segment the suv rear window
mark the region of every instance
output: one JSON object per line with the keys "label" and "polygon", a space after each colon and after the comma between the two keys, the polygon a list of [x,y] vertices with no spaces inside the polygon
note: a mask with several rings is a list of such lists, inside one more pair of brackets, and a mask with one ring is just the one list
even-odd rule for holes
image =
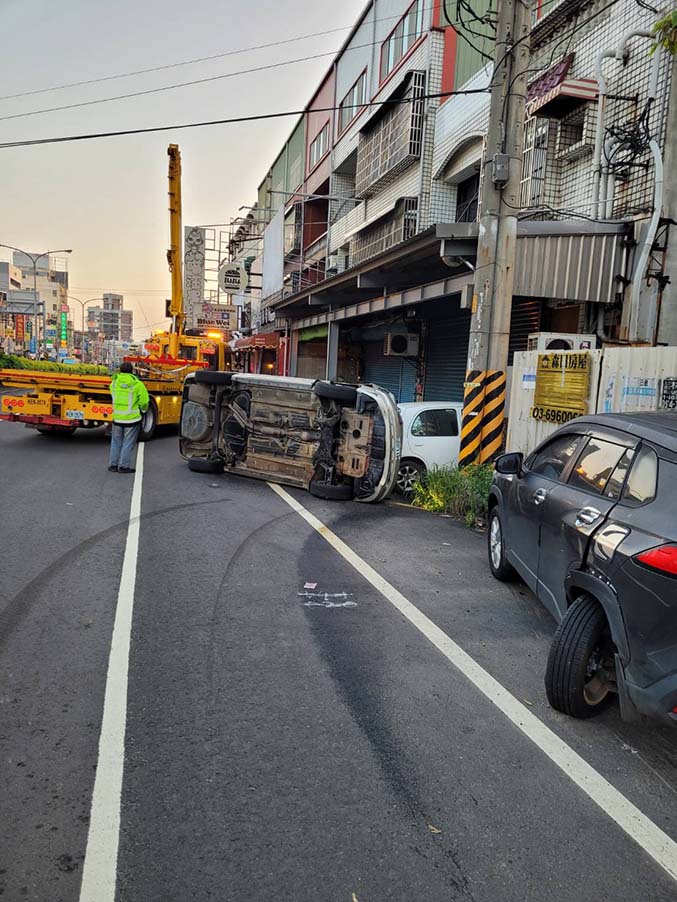
{"label": "suv rear window", "polygon": [[568,481],[571,486],[598,494],[604,493],[608,482],[627,449],[622,446],[592,436],[586,445],[571,472]]}
{"label": "suv rear window", "polygon": [[641,504],[653,499],[656,493],[658,470],[658,461],[657,456],[651,448],[644,446],[637,453],[621,499],[629,502]]}

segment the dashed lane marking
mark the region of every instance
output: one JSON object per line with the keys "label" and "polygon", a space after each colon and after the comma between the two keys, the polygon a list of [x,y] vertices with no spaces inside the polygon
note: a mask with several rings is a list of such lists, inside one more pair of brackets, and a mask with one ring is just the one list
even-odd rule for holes
{"label": "dashed lane marking", "polygon": [[309,525],[416,628],[505,716],[527,737],[668,874],[677,882],[677,844],[565,742],[530,711],[453,640],[316,517],[280,486],[269,483],[272,490],[306,521]]}

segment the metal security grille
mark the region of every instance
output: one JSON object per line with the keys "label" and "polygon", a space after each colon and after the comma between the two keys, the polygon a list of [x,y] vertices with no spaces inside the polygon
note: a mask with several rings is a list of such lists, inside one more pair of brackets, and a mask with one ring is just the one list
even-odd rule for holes
{"label": "metal security grille", "polygon": [[392,218],[384,220],[356,236],[350,244],[350,266],[355,265],[390,248],[415,235],[417,230],[418,197],[402,198],[397,204]]}
{"label": "metal security grille", "polygon": [[520,186],[520,204],[522,208],[537,206],[541,205],[545,199],[545,187],[548,153],[549,120],[534,116],[525,121],[524,148],[522,171]]}
{"label": "metal security grille", "polygon": [[424,111],[425,73],[415,71],[401,101],[389,110],[359,136],[356,172],[356,196],[362,198],[369,197],[388,184],[405,169],[421,157]]}

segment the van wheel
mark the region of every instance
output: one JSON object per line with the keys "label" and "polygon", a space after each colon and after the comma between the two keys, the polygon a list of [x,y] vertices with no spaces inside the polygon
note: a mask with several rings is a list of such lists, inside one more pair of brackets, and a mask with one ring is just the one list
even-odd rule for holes
{"label": "van wheel", "polygon": [[583,594],[570,606],[554,637],[549,654],[545,678],[545,687],[549,703],[555,709],[572,717],[587,718],[597,714],[608,700],[615,672],[614,651],[605,614],[601,606],[591,595]]}
{"label": "van wheel", "polygon": [[224,469],[224,464],[220,459],[206,458],[193,458],[188,460],[188,468],[194,472],[215,474],[218,473],[222,473]]}
{"label": "van wheel", "polygon": [[357,402],[357,389],[350,385],[319,380],[314,383],[312,390],[316,396],[321,399],[334,401],[349,407],[354,407]]}
{"label": "van wheel", "polygon": [[351,484],[341,483],[335,485],[312,480],[309,484],[308,489],[309,493],[315,497],[327,500],[352,500],[353,496],[353,489]]}
{"label": "van wheel", "polygon": [[201,384],[220,386],[228,386],[232,383],[233,374],[229,372],[209,370],[196,370],[194,376],[194,381]]}
{"label": "van wheel", "polygon": [[139,442],[145,442],[150,441],[153,437],[157,426],[158,414],[157,405],[154,399],[150,397],[148,407],[146,411],[142,416],[139,437]]}
{"label": "van wheel", "polygon": [[491,572],[496,579],[505,582],[509,581],[515,577],[515,571],[506,559],[503,529],[498,507],[496,506],[490,511],[487,535],[488,543],[488,555]]}

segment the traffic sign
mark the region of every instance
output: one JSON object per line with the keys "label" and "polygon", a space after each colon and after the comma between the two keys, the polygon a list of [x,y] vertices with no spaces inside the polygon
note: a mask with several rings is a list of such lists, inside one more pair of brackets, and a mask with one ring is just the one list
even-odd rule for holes
{"label": "traffic sign", "polygon": [[238,261],[224,263],[221,267],[218,274],[218,282],[220,290],[228,294],[237,294],[244,290],[248,284],[248,275],[243,262]]}

